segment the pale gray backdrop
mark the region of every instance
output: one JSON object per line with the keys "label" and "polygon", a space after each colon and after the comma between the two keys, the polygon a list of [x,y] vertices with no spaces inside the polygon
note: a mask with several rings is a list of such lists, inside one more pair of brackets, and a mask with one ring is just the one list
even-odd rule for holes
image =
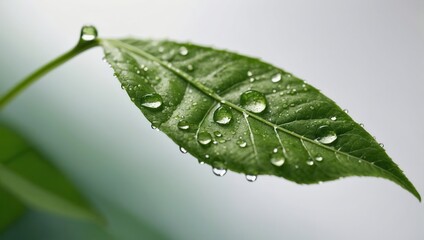
{"label": "pale gray backdrop", "polygon": [[[375,178],[352,178],[310,186],[298,185],[280,178],[260,176],[255,183],[248,183],[242,175],[229,172],[224,178],[215,177],[208,166],[200,166],[194,158],[180,153],[177,146],[163,134],[153,130],[136,107],[132,104],[107,65],[101,61],[101,49],[94,49],[78,57],[35,84],[0,113],[0,117],[24,132],[60,166],[111,221],[106,232],[97,227],[32,212],[0,238],[11,239],[149,239],[155,231],[171,239],[424,239],[424,206],[403,189],[389,181]],[[364,123],[367,130],[385,144],[387,151],[415,185],[420,193],[424,194],[423,102],[424,58],[424,1],[389,0],[317,1],[294,0],[290,1],[217,1],[157,1],[110,1],[100,0],[46,1],[2,0],[0,4],[0,94],[4,92],[21,78],[42,64],[73,46],[77,40],[80,27],[84,24],[96,25],[102,37],[136,36],[142,38],[167,38],[215,46],[258,57],[294,73],[320,89],[343,108],[347,108],[356,121]]]}

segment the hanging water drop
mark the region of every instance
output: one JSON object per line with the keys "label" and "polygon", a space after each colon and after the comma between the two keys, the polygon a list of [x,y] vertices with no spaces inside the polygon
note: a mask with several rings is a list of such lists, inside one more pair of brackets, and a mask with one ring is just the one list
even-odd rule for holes
{"label": "hanging water drop", "polygon": [[232,119],[233,115],[231,109],[228,107],[224,105],[225,106],[220,106],[214,113],[213,118],[215,122],[222,125],[226,125],[230,123]]}
{"label": "hanging water drop", "polygon": [[184,120],[180,120],[182,121],[179,121],[177,125],[179,129],[184,130],[186,130],[190,128],[190,126],[188,122]]}
{"label": "hanging water drop", "polygon": [[227,171],[226,169],[217,168],[213,167],[215,168],[212,168],[213,173],[217,176],[221,177],[225,175]]}
{"label": "hanging water drop", "polygon": [[202,145],[207,145],[211,143],[212,142],[212,138],[210,134],[207,132],[205,131],[203,131],[199,133],[197,137],[197,141]]}
{"label": "hanging water drop", "polygon": [[183,46],[184,47],[180,47],[179,52],[180,55],[185,56],[188,54],[188,49],[187,48]]}
{"label": "hanging water drop", "polygon": [[321,143],[326,144],[330,144],[334,142],[337,138],[337,134],[327,125],[323,125],[317,129],[317,136],[318,136],[316,140],[317,140]]}
{"label": "hanging water drop", "polygon": [[186,154],[187,152],[188,151],[184,148],[180,146],[179,148],[181,153]]}
{"label": "hanging water drop", "polygon": [[263,93],[253,90],[249,90],[245,92],[240,96],[240,104],[241,104],[243,108],[254,113],[260,113],[264,111],[266,109],[267,105],[267,101],[265,96]]}
{"label": "hanging water drop", "polygon": [[245,176],[247,181],[250,182],[255,182],[257,180],[257,176],[255,175],[247,175]]}
{"label": "hanging water drop", "polygon": [[86,41],[86,42],[95,40],[97,38],[98,32],[97,34],[97,29],[93,26],[83,26],[81,30],[80,38],[82,41]]}
{"label": "hanging water drop", "polygon": [[147,107],[148,108],[155,109],[159,108],[162,104],[163,102],[162,97],[158,94],[154,93],[152,94],[148,94],[141,97],[140,102],[141,106]]}
{"label": "hanging water drop", "polygon": [[275,83],[279,82],[282,78],[281,74],[279,73],[275,74],[273,77],[272,75],[271,81]]}

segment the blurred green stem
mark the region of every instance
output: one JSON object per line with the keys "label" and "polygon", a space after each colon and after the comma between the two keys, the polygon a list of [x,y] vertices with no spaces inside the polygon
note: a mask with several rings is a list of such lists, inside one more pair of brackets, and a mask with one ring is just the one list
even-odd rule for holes
{"label": "blurred green stem", "polygon": [[99,40],[95,39],[97,40],[86,42],[80,42],[74,48],[67,52],[54,59],[29,75],[21,81],[13,88],[4,95],[5,96],[0,97],[0,109],[2,108],[10,101],[31,84],[43,76],[61,65],[79,54],[91,48],[99,45]]}

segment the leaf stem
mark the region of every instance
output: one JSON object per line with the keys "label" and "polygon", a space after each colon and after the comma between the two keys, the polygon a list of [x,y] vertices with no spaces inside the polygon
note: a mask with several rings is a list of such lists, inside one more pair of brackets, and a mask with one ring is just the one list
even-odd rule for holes
{"label": "leaf stem", "polygon": [[4,96],[0,97],[0,109],[4,107],[10,101],[26,88],[34,82],[40,78],[69,60],[81,53],[91,48],[99,45],[99,40],[95,39],[96,40],[86,42],[80,41],[74,48],[52,60],[23,79],[13,88],[7,92]]}

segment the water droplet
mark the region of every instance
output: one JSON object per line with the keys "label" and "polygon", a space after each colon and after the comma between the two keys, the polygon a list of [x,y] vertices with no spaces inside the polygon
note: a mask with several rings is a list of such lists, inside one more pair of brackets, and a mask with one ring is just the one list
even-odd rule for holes
{"label": "water droplet", "polygon": [[273,153],[277,153],[278,152],[278,148],[274,148],[273,151]]}
{"label": "water droplet", "polygon": [[275,74],[273,77],[272,75],[271,81],[275,83],[279,82],[282,78],[281,74],[279,73]]}
{"label": "water droplet", "polygon": [[203,131],[199,133],[197,137],[197,141],[201,144],[203,145],[207,145],[211,143],[212,142],[212,138],[210,134],[208,132],[204,131]]}
{"label": "water droplet", "polygon": [[316,162],[317,161],[320,162],[324,159],[322,158],[324,157],[319,156],[315,157]]}
{"label": "water droplet", "polygon": [[384,144],[383,143],[379,143],[379,146],[383,148],[384,148]]}
{"label": "water droplet", "polygon": [[227,171],[226,169],[217,168],[213,167],[215,168],[212,168],[213,173],[217,176],[221,177],[225,175]]}
{"label": "water droplet", "polygon": [[273,154],[270,160],[271,164],[273,164],[275,166],[280,167],[285,163],[285,159],[282,153],[275,153],[277,154]]}
{"label": "water droplet", "polygon": [[337,119],[338,118],[334,116],[330,118],[332,121],[336,121]]}
{"label": "water droplet", "polygon": [[255,182],[257,180],[257,176],[255,175],[247,175],[245,176],[247,181],[250,182]]}
{"label": "water droplet", "polygon": [[187,70],[192,71],[193,71],[194,68],[193,65],[190,64],[187,66]]}
{"label": "water droplet", "polygon": [[318,136],[317,140],[322,143],[325,144],[329,144],[334,142],[337,138],[337,136],[335,132],[327,125],[323,125],[317,129],[317,136]]}
{"label": "water droplet", "polygon": [[216,137],[222,137],[222,133],[219,131],[215,131],[214,134]]}
{"label": "water droplet", "polygon": [[98,34],[97,31],[97,29],[93,26],[83,26],[81,30],[80,39],[84,41],[92,41],[96,39]]}
{"label": "water droplet", "polygon": [[184,148],[180,146],[179,148],[181,153],[186,154],[187,152],[188,151]]}
{"label": "water droplet", "polygon": [[240,104],[241,104],[243,108],[254,113],[260,113],[264,111],[266,109],[267,105],[267,101],[264,94],[260,92],[254,90],[250,90],[245,92],[240,96]]}
{"label": "water droplet", "polygon": [[205,156],[206,159],[209,159],[210,157],[207,153]]}
{"label": "water droplet", "polygon": [[239,147],[243,148],[247,146],[246,140],[245,142],[244,140],[240,138],[241,139],[238,139],[236,143]]}
{"label": "water droplet", "polygon": [[179,121],[177,125],[179,129],[184,130],[186,130],[190,128],[190,126],[188,122],[184,120],[180,120],[182,121]]}
{"label": "water droplet", "polygon": [[188,54],[188,49],[187,48],[183,46],[184,47],[180,47],[179,52],[180,55],[185,56]]}
{"label": "water droplet", "polygon": [[362,127],[364,127],[364,124],[362,123],[358,124]]}
{"label": "water droplet", "polygon": [[342,110],[346,113],[349,113],[348,109],[344,109]]}
{"label": "water droplet", "polygon": [[141,96],[140,104],[145,107],[153,109],[157,109],[158,108],[162,105],[163,101],[161,96],[158,94],[154,93],[152,94],[148,94],[142,97]]}
{"label": "water droplet", "polygon": [[162,53],[164,52],[164,47],[160,46],[158,49],[159,52]]}
{"label": "water droplet", "polygon": [[251,77],[253,74],[251,71],[247,71],[247,76]]}
{"label": "water droplet", "polygon": [[306,161],[306,164],[310,166],[314,165],[314,161],[309,159],[309,160]]}
{"label": "water droplet", "polygon": [[225,106],[220,106],[214,113],[213,118],[216,123],[223,125],[229,124],[231,121],[233,116],[232,112],[230,108],[224,105]]}

